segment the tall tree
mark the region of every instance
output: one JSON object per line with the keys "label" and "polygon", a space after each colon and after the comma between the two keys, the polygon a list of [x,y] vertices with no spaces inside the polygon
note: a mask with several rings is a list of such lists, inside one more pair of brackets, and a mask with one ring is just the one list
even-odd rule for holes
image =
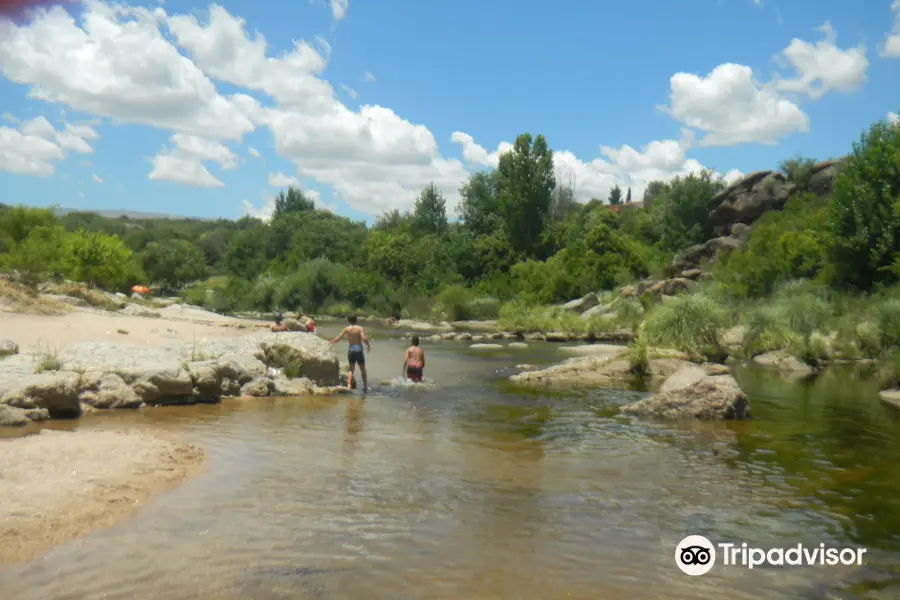
{"label": "tall tree", "polygon": [[608,201],[610,205],[618,205],[622,203],[622,192],[621,188],[617,185],[615,185],[610,192]]}
{"label": "tall tree", "polygon": [[537,135],[534,139],[528,132],[518,135],[513,149],[502,154],[499,161],[498,172],[498,211],[506,226],[511,245],[518,251],[533,254],[549,212],[556,183],[553,168],[553,155],[543,135]]}
{"label": "tall tree", "polygon": [[446,233],[448,226],[446,211],[446,202],[440,191],[431,183],[422,190],[415,203],[412,220],[414,229],[418,233],[440,235]]}
{"label": "tall tree", "polygon": [[310,198],[301,190],[293,186],[289,186],[286,194],[283,190],[276,195],[273,213],[273,220],[291,213],[295,213],[311,211],[315,209],[314,201]]}
{"label": "tall tree", "polygon": [[669,188],[668,184],[662,181],[651,181],[648,185],[644,192],[642,200],[645,209],[649,209],[653,203],[655,198],[656,198],[665,192]]}
{"label": "tall tree", "polygon": [[629,205],[632,201],[632,194],[630,186],[629,185],[627,192],[625,203]]}
{"label": "tall tree", "polygon": [[457,211],[467,229],[476,235],[486,235],[497,229],[498,223],[498,183],[499,179],[497,170],[474,173],[459,190],[462,198]]}

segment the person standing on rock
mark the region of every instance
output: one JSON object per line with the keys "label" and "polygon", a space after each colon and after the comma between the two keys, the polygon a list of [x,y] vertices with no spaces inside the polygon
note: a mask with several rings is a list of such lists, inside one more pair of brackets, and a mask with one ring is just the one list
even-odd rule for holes
{"label": "person standing on rock", "polygon": [[353,376],[355,372],[355,367],[358,363],[363,381],[363,392],[367,392],[367,374],[363,349],[363,344],[365,344],[367,350],[371,353],[371,347],[368,339],[362,327],[358,325],[356,316],[349,316],[347,321],[351,324],[344,328],[338,336],[329,342],[329,344],[335,344],[346,336],[349,344],[348,351],[348,356],[349,368],[347,378],[347,387],[352,389]]}

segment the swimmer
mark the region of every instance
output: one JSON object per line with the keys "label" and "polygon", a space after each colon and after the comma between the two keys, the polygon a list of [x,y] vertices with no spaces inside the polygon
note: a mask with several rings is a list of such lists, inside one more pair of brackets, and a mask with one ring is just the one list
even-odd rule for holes
{"label": "swimmer", "polygon": [[423,370],[425,366],[425,360],[424,351],[419,345],[419,337],[415,334],[412,338],[412,344],[407,350],[404,357],[403,368],[404,376],[415,383],[421,383],[423,378]]}

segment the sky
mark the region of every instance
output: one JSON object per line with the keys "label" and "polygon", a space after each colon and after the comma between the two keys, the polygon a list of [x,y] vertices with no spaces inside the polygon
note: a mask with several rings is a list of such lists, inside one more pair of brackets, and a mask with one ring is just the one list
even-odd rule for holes
{"label": "sky", "polygon": [[370,223],[386,210],[411,208],[420,189],[433,182],[444,194],[451,213],[459,200],[459,187],[473,173],[493,166],[520,133],[543,134],[554,151],[557,178],[574,186],[577,199],[606,198],[615,184],[639,198],[648,183],[710,168],[729,181],[800,155],[821,160],[845,155],[871,124],[900,114],[900,0],[633,0],[624,3],[581,0],[557,4],[527,0],[394,0],[390,3],[367,0],[227,0],[210,5],[182,0],[147,0],[130,4],[90,0],[64,3],[0,21],[0,202],[92,210],[124,209],[186,216],[234,218],[271,215],[273,194],[291,184],[304,188],[322,209]]}

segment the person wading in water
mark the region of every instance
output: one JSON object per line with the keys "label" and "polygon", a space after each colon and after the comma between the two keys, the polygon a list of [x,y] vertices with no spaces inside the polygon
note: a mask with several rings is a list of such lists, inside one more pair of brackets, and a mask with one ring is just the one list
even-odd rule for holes
{"label": "person wading in water", "polygon": [[412,345],[407,350],[404,357],[403,370],[405,377],[416,383],[422,382],[423,376],[423,371],[425,364],[424,350],[419,345],[419,337],[415,334],[412,338]]}
{"label": "person wading in water", "polygon": [[361,374],[363,381],[363,392],[367,392],[367,375],[363,345],[364,343],[367,350],[371,353],[371,347],[368,339],[361,326],[357,326],[357,316],[348,316],[349,326],[344,328],[338,336],[329,342],[329,344],[334,344],[341,340],[346,335],[349,343],[348,352],[348,356],[349,368],[347,378],[347,387],[352,389],[353,376],[355,371],[356,364],[359,364]]}

